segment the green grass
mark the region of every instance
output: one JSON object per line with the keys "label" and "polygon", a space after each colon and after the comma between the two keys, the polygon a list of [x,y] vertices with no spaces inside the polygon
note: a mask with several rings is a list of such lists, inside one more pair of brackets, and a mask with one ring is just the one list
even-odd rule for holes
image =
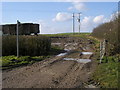
{"label": "green grass", "polygon": [[25,65],[32,64],[39,61],[44,60],[44,59],[50,57],[48,56],[37,56],[33,57],[27,56],[22,56],[17,58],[17,57],[13,55],[11,56],[3,56],[1,60],[2,64],[2,66],[0,66],[3,70],[6,69],[7,69],[11,68]]}
{"label": "green grass", "polygon": [[103,88],[118,88],[118,57],[116,56],[108,56],[110,57],[105,58],[107,57],[104,57],[101,64],[99,64],[96,70],[93,74],[92,78],[95,82],[99,82],[100,83],[100,87]]}
{"label": "green grass", "polygon": [[77,37],[86,37],[86,36],[91,34],[89,33],[79,33],[81,34],[77,33],[61,33],[57,34],[43,34],[43,36],[54,37],[60,36],[64,36]]}

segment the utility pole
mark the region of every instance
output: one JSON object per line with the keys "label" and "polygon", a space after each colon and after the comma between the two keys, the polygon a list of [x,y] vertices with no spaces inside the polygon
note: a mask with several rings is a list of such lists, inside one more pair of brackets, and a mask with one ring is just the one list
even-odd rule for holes
{"label": "utility pole", "polygon": [[75,30],[75,23],[74,25],[75,21],[74,23],[74,16],[75,18],[74,12],[72,18],[73,16],[73,33],[75,32],[74,28]]}
{"label": "utility pole", "polygon": [[17,29],[16,27],[17,31],[16,29],[17,41],[17,57],[19,57],[19,25],[20,23],[17,19]]}
{"label": "utility pole", "polygon": [[79,14],[78,23],[79,21],[79,34],[80,32],[80,23],[81,25],[80,16],[81,12],[77,14]]}

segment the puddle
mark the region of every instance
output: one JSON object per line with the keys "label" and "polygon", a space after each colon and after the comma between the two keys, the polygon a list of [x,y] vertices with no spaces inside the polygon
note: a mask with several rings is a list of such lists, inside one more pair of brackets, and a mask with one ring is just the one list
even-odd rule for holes
{"label": "puddle", "polygon": [[94,53],[92,52],[81,52],[81,54],[86,55],[90,55]]}
{"label": "puddle", "polygon": [[82,59],[70,58],[63,58],[63,60],[71,60],[76,61],[80,63],[86,63],[91,62],[91,59]]}
{"label": "puddle", "polygon": [[66,53],[61,53],[56,56],[63,56],[68,54]]}
{"label": "puddle", "polygon": [[91,62],[91,59],[78,59],[77,61],[81,63],[86,63]]}
{"label": "puddle", "polygon": [[77,43],[67,43],[66,42],[65,47],[67,46],[71,46],[69,45],[75,46],[79,44]]}
{"label": "puddle", "polygon": [[63,60],[76,60],[78,59],[72,58],[63,58]]}
{"label": "puddle", "polygon": [[53,45],[61,45],[61,43],[50,43]]}
{"label": "puddle", "polygon": [[67,48],[63,49],[66,51],[70,51],[70,49],[65,49]]}
{"label": "puddle", "polygon": [[74,47],[68,47],[63,50],[68,50],[68,51],[77,49]]}
{"label": "puddle", "polygon": [[63,49],[67,52],[63,53],[61,53],[56,56],[62,56],[67,55],[70,50],[71,49],[65,49],[67,48]]}

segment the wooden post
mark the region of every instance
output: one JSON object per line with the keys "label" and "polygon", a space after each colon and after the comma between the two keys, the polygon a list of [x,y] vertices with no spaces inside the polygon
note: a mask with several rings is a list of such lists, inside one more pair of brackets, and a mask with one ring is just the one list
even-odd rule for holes
{"label": "wooden post", "polygon": [[100,64],[102,60],[102,42],[100,42]]}
{"label": "wooden post", "polygon": [[17,57],[19,57],[19,25],[20,23],[17,19],[17,29],[16,27],[17,31],[16,29],[17,41]]}
{"label": "wooden post", "polygon": [[103,43],[101,40],[100,45],[100,63],[101,63],[104,56],[105,56],[106,50],[106,40],[104,38]]}

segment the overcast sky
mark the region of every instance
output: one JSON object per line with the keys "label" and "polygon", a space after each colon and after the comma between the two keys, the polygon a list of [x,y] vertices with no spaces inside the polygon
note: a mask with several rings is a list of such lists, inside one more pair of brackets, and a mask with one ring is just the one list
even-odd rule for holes
{"label": "overcast sky", "polygon": [[81,32],[90,32],[97,26],[105,22],[107,22],[110,20],[111,20],[113,13],[115,13],[117,11],[118,7],[118,3],[116,2],[78,2],[3,2],[2,5],[2,24],[16,23],[16,20],[18,20],[22,23],[26,22],[29,23],[33,22],[34,23],[39,23],[41,26],[41,33],[44,34],[61,33],[65,33],[72,32],[72,14],[73,12],[76,13],[75,21],[75,31],[78,32],[78,21],[77,23],[78,13],[81,12],[82,12],[81,17]]}

